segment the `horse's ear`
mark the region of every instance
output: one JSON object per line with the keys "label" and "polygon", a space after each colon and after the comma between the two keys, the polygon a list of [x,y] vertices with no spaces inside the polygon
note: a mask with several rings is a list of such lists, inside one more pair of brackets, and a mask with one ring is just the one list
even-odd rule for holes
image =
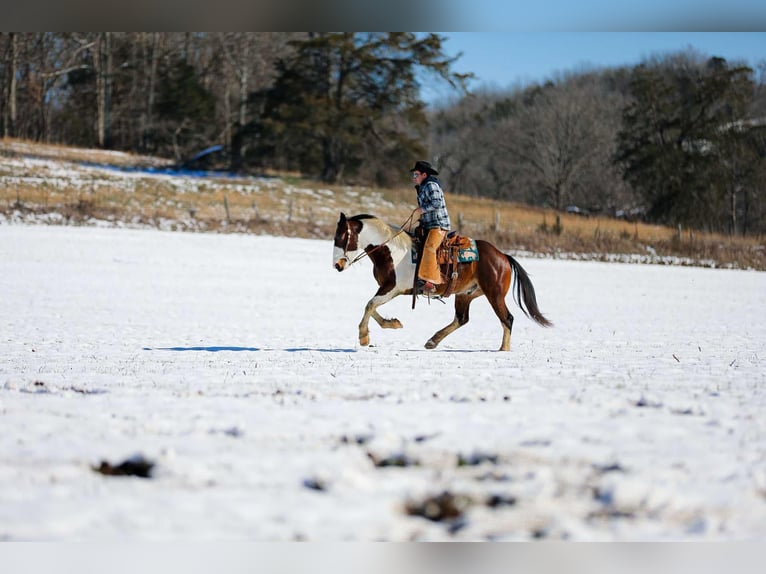
{"label": "horse's ear", "polygon": [[342,223],[346,221],[346,217],[344,213],[342,212],[340,212],[340,220],[338,220]]}

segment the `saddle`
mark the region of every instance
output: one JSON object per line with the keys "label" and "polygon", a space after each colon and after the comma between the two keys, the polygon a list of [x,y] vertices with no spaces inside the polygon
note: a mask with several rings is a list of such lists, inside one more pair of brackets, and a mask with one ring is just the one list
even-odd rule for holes
{"label": "saddle", "polygon": [[[478,261],[479,257],[478,250],[474,239],[461,235],[456,231],[450,231],[436,250],[436,258],[439,265],[442,278],[441,284],[446,283],[446,288],[440,297],[445,298],[451,295],[454,287],[454,282],[458,275],[458,264],[467,262]],[[412,261],[416,266],[415,276],[417,280],[417,269],[425,240],[426,231],[418,227],[412,235]],[[414,285],[413,290],[413,307],[414,309],[415,296],[419,293]]]}
{"label": "saddle", "polygon": [[460,262],[462,263],[466,262],[477,261],[479,257],[475,239],[460,235],[455,231],[451,231],[445,238],[440,246],[436,251],[437,261],[440,265],[448,265]]}
{"label": "saddle", "polygon": [[[475,240],[469,237],[460,235],[457,231],[451,231],[445,237],[441,244],[436,251],[436,258],[440,266],[453,264],[470,262],[479,260],[479,255]],[[420,258],[422,251],[426,233],[418,227],[412,235],[412,262],[417,264]]]}

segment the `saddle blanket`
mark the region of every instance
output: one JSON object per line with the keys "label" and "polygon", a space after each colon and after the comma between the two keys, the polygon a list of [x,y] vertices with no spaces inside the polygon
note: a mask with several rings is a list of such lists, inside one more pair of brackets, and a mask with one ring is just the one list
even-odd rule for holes
{"label": "saddle blanket", "polygon": [[[479,256],[476,241],[472,238],[459,235],[455,232],[451,232],[445,239],[436,252],[438,264],[447,264],[452,262],[455,253],[457,256],[457,262],[461,263],[465,263],[479,260]],[[411,254],[413,263],[416,263],[418,258],[418,247],[413,243]]]}

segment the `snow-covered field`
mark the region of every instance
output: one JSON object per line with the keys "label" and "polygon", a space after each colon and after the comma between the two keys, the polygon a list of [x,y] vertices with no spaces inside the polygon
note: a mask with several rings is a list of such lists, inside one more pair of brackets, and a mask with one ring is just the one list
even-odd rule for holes
{"label": "snow-covered field", "polygon": [[[471,321],[431,352],[422,347],[431,334],[452,319],[452,305],[401,298],[380,310],[403,321],[405,329],[384,331],[371,322],[372,348],[357,347],[357,325],[374,287],[369,261],[340,274],[331,268],[332,242],[239,235],[187,234],[145,230],[0,225],[0,539],[58,541],[189,540],[706,540],[763,539],[766,533],[766,273],[520,258],[537,288],[538,303],[556,327],[542,330],[508,300],[516,319],[511,353],[497,353],[502,332],[485,299],[473,303]],[[155,464],[150,477],[106,476],[93,469],[141,457]]]}

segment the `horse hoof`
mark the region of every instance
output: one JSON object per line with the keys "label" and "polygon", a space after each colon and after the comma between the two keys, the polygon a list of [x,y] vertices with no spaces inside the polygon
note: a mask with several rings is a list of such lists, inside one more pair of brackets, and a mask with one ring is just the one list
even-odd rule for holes
{"label": "horse hoof", "polygon": [[437,347],[437,343],[435,342],[431,339],[430,339],[426,342],[425,347],[425,348],[431,350],[431,349],[435,349]]}
{"label": "horse hoof", "polygon": [[403,328],[403,326],[401,322],[397,319],[391,319],[389,323],[389,328],[395,329],[399,329]]}
{"label": "horse hoof", "polygon": [[364,336],[366,337],[361,337],[359,340],[361,346],[368,346],[369,344],[369,336]]}

